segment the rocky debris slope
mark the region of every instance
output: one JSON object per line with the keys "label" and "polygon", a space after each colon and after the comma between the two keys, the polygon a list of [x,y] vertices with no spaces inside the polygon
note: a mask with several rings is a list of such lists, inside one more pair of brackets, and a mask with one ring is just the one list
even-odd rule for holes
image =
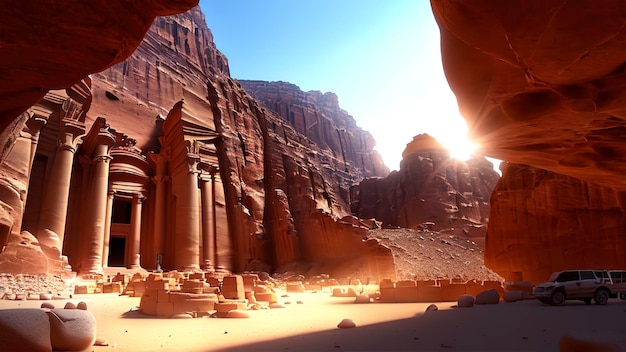
{"label": "rocky debris slope", "polygon": [[426,134],[416,135],[403,152],[399,171],[395,171],[384,178],[368,178],[351,188],[351,210],[357,216],[363,218],[373,218],[382,222],[384,227],[427,228],[460,236],[481,237],[485,235],[490,211],[489,198],[499,178],[498,173],[493,170],[493,164],[483,158],[474,157],[466,162],[451,158],[448,151],[432,137]]}
{"label": "rocky debris slope", "polygon": [[481,239],[472,240],[461,236],[445,234],[433,231],[425,230],[397,229],[380,229],[368,231],[368,237],[377,239],[390,248],[393,254],[397,280],[423,280],[446,279],[475,280],[480,281],[485,280],[504,281],[503,277],[484,266],[483,253],[483,243]]}

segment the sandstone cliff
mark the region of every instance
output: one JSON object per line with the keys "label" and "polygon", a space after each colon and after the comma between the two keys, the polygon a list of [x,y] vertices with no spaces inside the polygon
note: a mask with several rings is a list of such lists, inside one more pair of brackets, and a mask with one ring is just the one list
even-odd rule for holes
{"label": "sandstone cliff", "polygon": [[[157,19],[134,54],[127,60],[93,76],[93,103],[88,117],[104,116],[112,127],[129,135],[143,152],[165,152],[158,142],[164,117],[176,102],[183,99],[181,114],[185,124],[216,133],[215,154],[222,183],[217,199],[217,264],[236,271],[256,269],[268,270],[292,263],[302,263],[306,269],[316,261],[363,258],[363,266],[376,264],[382,271],[373,276],[393,276],[391,252],[376,243],[363,243],[367,228],[358,222],[339,220],[349,215],[348,188],[365,176],[384,173],[380,159],[374,160],[373,143],[368,133],[357,130],[353,133],[348,125],[320,123],[319,132],[330,135],[319,140],[321,147],[312,138],[299,132],[299,127],[260,106],[229,74],[227,59],[216,48],[199,7],[184,14]],[[142,229],[142,238],[150,236],[150,228]],[[323,120],[326,113],[321,107],[317,115]],[[368,160],[357,157],[358,153],[372,157]],[[165,265],[170,267],[174,264],[165,258]]]}
{"label": "sandstone cliff", "polygon": [[238,80],[246,91],[266,108],[276,113],[300,134],[309,139],[319,147],[330,152],[344,162],[344,170],[358,168],[364,176],[386,176],[390,170],[385,166],[379,154],[373,149],[376,143],[372,135],[358,127],[354,118],[339,106],[338,97],[333,93],[322,93],[318,91],[302,92],[298,86],[285,82],[275,82]]}
{"label": "sandstone cliff", "polygon": [[13,133],[18,133],[23,125],[11,125],[19,115],[39,100],[51,89],[68,88],[89,74],[100,71],[128,57],[135,49],[153,20],[157,16],[164,16],[185,11],[198,4],[198,0],[149,0],[138,2],[97,0],[86,3],[79,0],[68,0],[61,5],[56,1],[20,2],[16,1],[7,1],[0,4],[0,12],[2,16],[0,46],[0,123],[1,156],[4,160]]}
{"label": "sandstone cliff", "polygon": [[502,175],[491,198],[491,214],[485,246],[485,264],[509,280],[525,280],[537,283],[545,281],[551,272],[569,269],[588,268],[623,269],[626,265],[626,258],[621,250],[626,246],[624,210],[626,206],[626,196],[624,192],[588,183],[578,179],[525,165],[502,163]]}
{"label": "sandstone cliff", "polygon": [[362,218],[375,218],[388,227],[427,228],[443,232],[472,237],[481,237],[485,235],[490,211],[489,198],[499,176],[493,169],[493,164],[483,158],[475,157],[465,162],[450,158],[448,151],[429,135],[423,134],[414,137],[403,153],[399,171],[395,171],[384,178],[368,178],[351,188],[351,209],[354,214]]}
{"label": "sandstone cliff", "polygon": [[626,15],[622,1],[608,1],[599,6],[592,0],[535,2],[521,1],[496,2],[479,0],[431,0],[433,11],[441,32],[442,59],[446,76],[474,138],[486,154],[514,163],[507,165],[491,199],[491,213],[487,239],[485,263],[508,279],[545,280],[551,271],[578,267],[611,268],[626,266],[622,258],[625,225],[622,219],[626,180],[623,176],[626,170],[624,137],[626,122],[624,99],[626,80],[624,72],[626,33],[622,30]]}

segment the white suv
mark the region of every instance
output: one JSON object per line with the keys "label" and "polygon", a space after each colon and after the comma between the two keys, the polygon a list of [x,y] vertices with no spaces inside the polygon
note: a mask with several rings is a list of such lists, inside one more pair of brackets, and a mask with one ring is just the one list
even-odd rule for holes
{"label": "white suv", "polygon": [[590,305],[592,298],[596,304],[601,305],[607,304],[609,298],[615,298],[622,290],[622,285],[614,285],[611,276],[607,270],[569,270],[552,273],[547,282],[537,285],[533,289],[533,293],[541,302],[552,305],[559,305],[568,300],[581,300]]}

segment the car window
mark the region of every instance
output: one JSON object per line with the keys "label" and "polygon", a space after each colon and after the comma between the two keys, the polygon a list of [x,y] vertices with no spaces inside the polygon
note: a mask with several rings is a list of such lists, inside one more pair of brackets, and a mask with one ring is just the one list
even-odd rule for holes
{"label": "car window", "polygon": [[605,271],[596,271],[594,272],[597,278],[607,278],[609,277],[607,272]]}
{"label": "car window", "polygon": [[579,275],[578,271],[566,271],[559,274],[555,281],[558,282],[565,282],[579,280]]}
{"label": "car window", "polygon": [[611,278],[615,280],[619,280],[620,282],[625,279],[626,279],[626,272],[620,271],[612,271],[611,273],[610,271]]}
{"label": "car window", "polygon": [[[591,279],[596,279],[596,276],[593,271],[582,271],[580,272],[581,278],[582,280]],[[600,272],[600,277],[602,276]]]}

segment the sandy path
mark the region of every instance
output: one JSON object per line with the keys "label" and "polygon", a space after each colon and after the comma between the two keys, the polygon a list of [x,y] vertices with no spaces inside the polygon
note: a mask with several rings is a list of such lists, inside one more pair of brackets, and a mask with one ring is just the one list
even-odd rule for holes
{"label": "sandy path", "polygon": [[[249,311],[251,319],[218,319],[210,318],[184,319],[168,319],[147,317],[133,311],[139,304],[139,298],[119,297],[115,294],[76,295],[72,302],[85,301],[98,320],[98,336],[106,339],[110,345],[105,347],[93,346],[92,351],[303,351],[488,351],[557,351],[560,337],[566,333],[597,340],[615,342],[626,347],[626,301],[612,300],[607,306],[586,305],[573,301],[559,307],[546,306],[534,300],[468,308],[452,308],[453,302],[437,303],[439,310],[424,312],[429,303],[411,303],[395,304],[387,303],[353,304],[354,299],[331,297],[329,292],[313,293],[291,293],[283,300],[291,302],[283,309]],[[0,301],[0,308],[40,307],[42,301]],[[335,326],[344,318],[352,318],[358,327],[352,329],[339,329]],[[62,307],[66,301],[51,301],[58,307]],[[300,299],[304,304],[295,304]]]}

